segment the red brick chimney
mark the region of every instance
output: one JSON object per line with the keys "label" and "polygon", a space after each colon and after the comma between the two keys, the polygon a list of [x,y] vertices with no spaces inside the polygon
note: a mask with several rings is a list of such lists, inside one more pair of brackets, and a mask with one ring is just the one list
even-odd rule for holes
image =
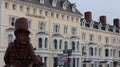
{"label": "red brick chimney", "polygon": [[87,22],[88,21],[92,21],[92,14],[89,10],[88,12],[85,12],[84,16]]}
{"label": "red brick chimney", "polygon": [[113,20],[114,27],[115,25],[118,29],[120,26],[120,22],[119,18],[117,18]]}
{"label": "red brick chimney", "polygon": [[105,25],[106,23],[106,16],[100,16],[99,20],[102,25]]}

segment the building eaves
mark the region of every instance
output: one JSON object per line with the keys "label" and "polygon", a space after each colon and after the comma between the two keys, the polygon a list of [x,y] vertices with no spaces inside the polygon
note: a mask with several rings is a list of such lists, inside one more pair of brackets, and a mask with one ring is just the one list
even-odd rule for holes
{"label": "building eaves", "polygon": [[72,4],[68,1],[67,9],[63,9],[62,4],[65,0],[57,0],[56,7],[53,7],[51,1],[52,0],[44,0],[44,4],[42,4],[38,1],[40,0],[18,0],[21,1],[26,2],[40,6],[41,6],[54,9],[63,11],[75,14],[81,15],[83,14],[79,11],[78,10],[77,8],[75,12],[73,12],[71,6]]}

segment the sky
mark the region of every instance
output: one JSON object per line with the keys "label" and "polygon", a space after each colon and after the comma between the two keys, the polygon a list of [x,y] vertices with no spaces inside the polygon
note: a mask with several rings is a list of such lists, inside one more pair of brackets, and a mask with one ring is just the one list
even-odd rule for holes
{"label": "sky", "polygon": [[75,3],[76,5],[76,7],[84,16],[84,12],[91,11],[92,13],[92,19],[96,21],[99,21],[99,17],[103,15],[105,15],[107,17],[106,21],[107,19],[107,24],[113,25],[113,19],[118,18],[120,19],[120,0],[68,0],[72,3]]}

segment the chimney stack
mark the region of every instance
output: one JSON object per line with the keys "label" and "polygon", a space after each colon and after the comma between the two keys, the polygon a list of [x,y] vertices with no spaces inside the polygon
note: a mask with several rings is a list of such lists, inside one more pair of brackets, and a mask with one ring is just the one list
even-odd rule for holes
{"label": "chimney stack", "polygon": [[92,14],[89,10],[87,13],[86,11],[84,16],[86,20],[87,21],[92,21]]}
{"label": "chimney stack", "polygon": [[106,23],[106,16],[100,16],[99,20],[102,25],[105,25]]}
{"label": "chimney stack", "polygon": [[120,22],[119,18],[117,18],[113,20],[114,27],[115,25],[117,29],[118,28],[120,27]]}

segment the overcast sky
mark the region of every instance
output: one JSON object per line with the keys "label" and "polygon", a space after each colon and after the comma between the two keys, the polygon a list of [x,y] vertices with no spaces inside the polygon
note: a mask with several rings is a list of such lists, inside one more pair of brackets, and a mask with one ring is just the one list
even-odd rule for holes
{"label": "overcast sky", "polygon": [[113,25],[113,19],[115,18],[119,18],[120,20],[120,0],[68,0],[72,3],[75,3],[77,7],[78,10],[83,14],[85,13],[83,12],[89,11],[93,12],[92,13],[93,20],[98,21],[99,21],[99,16],[104,15],[107,17],[107,23]]}

